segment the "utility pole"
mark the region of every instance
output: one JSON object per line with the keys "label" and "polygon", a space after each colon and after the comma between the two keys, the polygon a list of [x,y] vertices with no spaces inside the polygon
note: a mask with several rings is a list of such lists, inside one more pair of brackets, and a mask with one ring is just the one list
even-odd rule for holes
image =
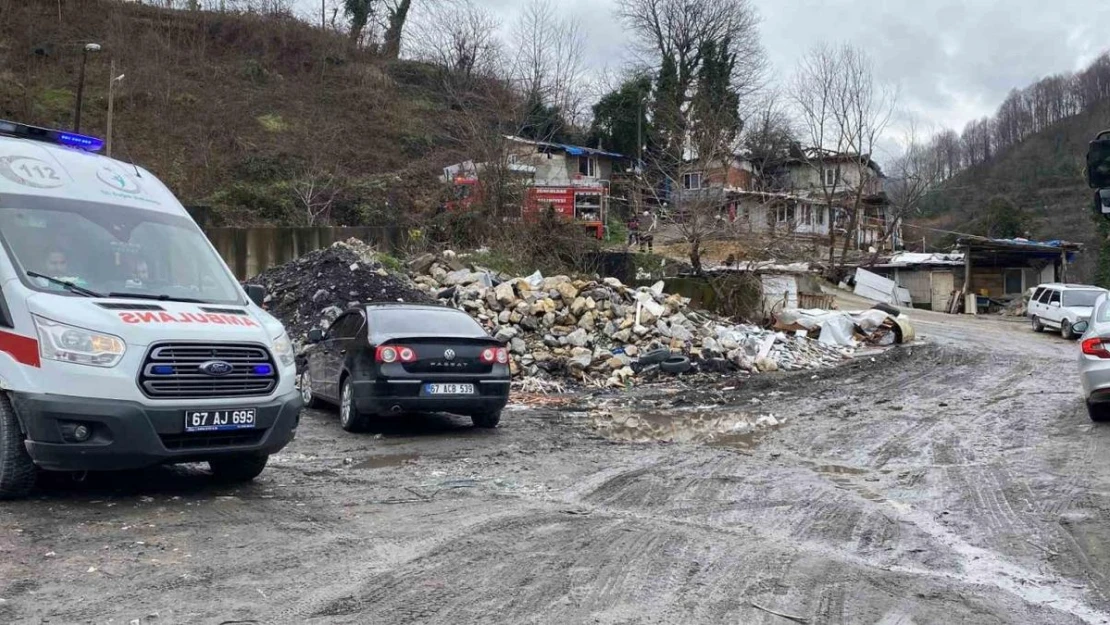
{"label": "utility pole", "polygon": [[112,153],[113,120],[114,104],[114,86],[124,78],[125,74],[121,74],[115,77],[114,70],[114,58],[110,65],[111,69],[110,74],[108,104],[106,150],[106,155],[110,157]]}
{"label": "utility pole", "polygon": [[100,44],[93,43],[89,43],[84,46],[82,53],[82,58],[79,73],[79,80],[76,93],[76,98],[74,120],[74,132],[80,132],[81,111],[85,78],[85,70],[89,52],[98,52],[101,48]]}
{"label": "utility pole", "polygon": [[325,6],[326,0],[321,0],[321,29],[326,31],[326,16],[325,18],[326,11]]}

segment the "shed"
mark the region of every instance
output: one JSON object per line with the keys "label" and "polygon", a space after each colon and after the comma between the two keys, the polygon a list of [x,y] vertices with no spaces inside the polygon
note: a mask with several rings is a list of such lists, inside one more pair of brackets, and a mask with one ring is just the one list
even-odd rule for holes
{"label": "shed", "polygon": [[1082,249],[1082,244],[1060,241],[1034,241],[1026,239],[993,239],[984,237],[964,236],[957,241],[956,252],[941,254],[899,254],[868,269],[891,279],[909,291],[916,307],[926,307],[936,311],[954,311],[961,308],[971,312],[976,311],[992,302],[1006,301],[1021,297],[1027,290],[1042,283],[1068,280],[1068,267]]}
{"label": "shed", "polygon": [[952,253],[902,253],[894,255],[886,262],[867,268],[872,272],[892,280],[899,286],[908,290],[914,307],[930,309],[936,311],[947,311],[950,305],[952,294],[962,287],[962,270],[964,263],[964,254],[959,252]]}

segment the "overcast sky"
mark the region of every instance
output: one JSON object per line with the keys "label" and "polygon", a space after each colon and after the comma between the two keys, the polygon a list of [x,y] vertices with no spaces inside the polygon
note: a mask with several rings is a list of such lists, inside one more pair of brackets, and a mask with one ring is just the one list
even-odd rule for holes
{"label": "overcast sky", "polygon": [[[846,41],[866,49],[872,56],[879,77],[899,85],[899,105],[929,128],[951,127],[960,131],[969,120],[993,113],[1012,87],[1022,87],[1045,75],[1082,68],[1110,45],[1110,0],[751,0],[762,18],[761,37],[772,65],[772,81],[785,83],[805,49],[819,42],[837,43]],[[628,39],[613,14],[613,0],[556,0],[555,5],[580,19],[588,37],[588,60],[596,73],[623,68],[629,60]],[[499,13],[506,28],[512,23],[524,0],[475,0]]]}

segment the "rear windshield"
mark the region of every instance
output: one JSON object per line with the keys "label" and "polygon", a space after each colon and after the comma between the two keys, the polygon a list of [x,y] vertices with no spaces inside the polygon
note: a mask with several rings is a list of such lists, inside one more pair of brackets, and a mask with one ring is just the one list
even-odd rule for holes
{"label": "rear windshield", "polygon": [[1103,291],[1097,290],[1075,290],[1073,291],[1065,291],[1063,297],[1063,306],[1068,307],[1090,307],[1094,305],[1099,296],[1103,294]]}
{"label": "rear windshield", "polygon": [[484,330],[475,320],[465,313],[455,310],[450,310],[402,308],[398,309],[370,309],[370,326],[373,333],[386,334],[413,334],[417,335],[458,334],[481,336],[486,334]]}

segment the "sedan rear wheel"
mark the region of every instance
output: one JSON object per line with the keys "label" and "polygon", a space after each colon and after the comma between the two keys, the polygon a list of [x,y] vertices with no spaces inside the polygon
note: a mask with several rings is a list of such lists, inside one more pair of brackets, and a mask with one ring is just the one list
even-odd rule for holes
{"label": "sedan rear wheel", "polygon": [[340,412],[340,423],[344,430],[351,432],[363,432],[366,428],[366,417],[360,414],[353,400],[353,388],[349,378],[343,380],[341,391]]}
{"label": "sedan rear wheel", "polygon": [[495,411],[497,412],[485,413],[471,416],[474,427],[489,429],[496,428],[499,423],[501,415],[501,411]]}
{"label": "sedan rear wheel", "polygon": [[1089,416],[1092,421],[1101,422],[1110,421],[1110,404],[1102,403],[1094,403],[1087,401],[1086,405]]}

